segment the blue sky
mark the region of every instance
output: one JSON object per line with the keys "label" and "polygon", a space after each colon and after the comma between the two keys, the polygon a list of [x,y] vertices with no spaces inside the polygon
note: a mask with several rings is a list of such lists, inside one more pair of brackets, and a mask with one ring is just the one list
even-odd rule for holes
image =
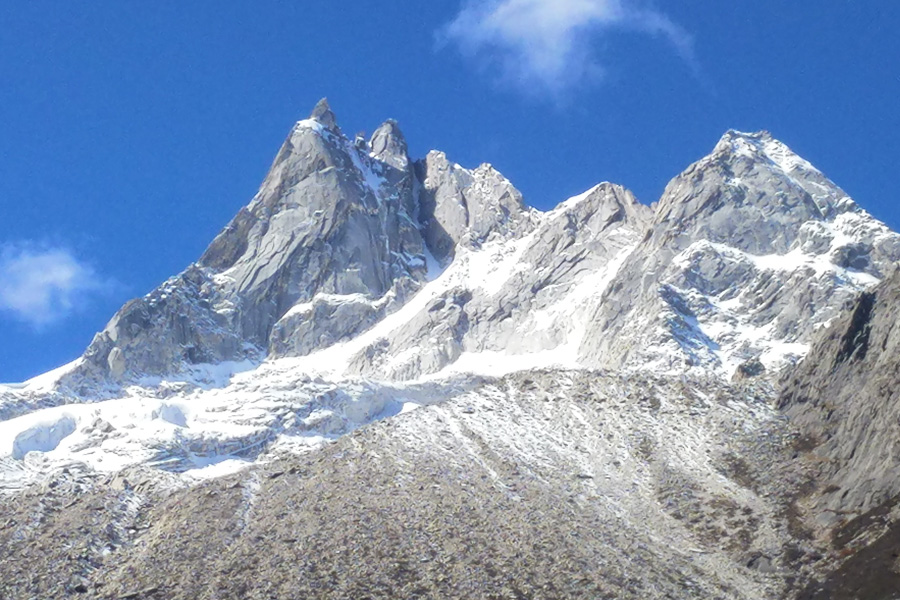
{"label": "blue sky", "polygon": [[900,228],[896,181],[900,162],[900,2],[861,3],[839,0],[650,3],[639,0],[541,0],[344,2],[222,1],[34,1],[5,3],[0,10],[0,360],[0,381],[17,381],[75,359],[125,300],[145,293],[192,262],[242,205],[248,203],[294,120],[305,117],[318,99],[327,95],[345,132],[371,131],[387,117],[398,119],[415,156],[437,147],[467,167],[490,161],[519,187],[529,203],[543,210],[605,179],[626,185],[645,203],[656,201],[668,180],[712,148],[725,129],[768,130],[829,175],[868,210],[894,228]]}

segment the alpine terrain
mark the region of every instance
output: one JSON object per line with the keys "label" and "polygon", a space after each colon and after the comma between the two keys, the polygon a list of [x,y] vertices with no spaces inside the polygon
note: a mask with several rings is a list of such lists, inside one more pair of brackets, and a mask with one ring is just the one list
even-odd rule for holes
{"label": "alpine terrain", "polygon": [[900,598],[900,329],[895,327],[900,299],[900,236],[870,215],[827,177],[768,133],[727,132],[708,154],[673,179],[659,200],[648,207],[618,184],[602,183],[544,213],[528,206],[513,184],[489,164],[465,169],[437,150],[413,159],[396,121],[386,121],[370,138],[345,136],[325,100],[291,130],[256,195],[185,270],[119,310],[77,361],[24,383],[0,385],[0,597],[10,599],[535,598]]}

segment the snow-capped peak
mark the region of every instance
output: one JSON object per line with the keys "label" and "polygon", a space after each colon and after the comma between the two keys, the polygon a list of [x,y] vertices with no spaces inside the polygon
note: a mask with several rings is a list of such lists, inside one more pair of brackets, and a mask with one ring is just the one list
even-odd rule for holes
{"label": "snow-capped peak", "polygon": [[447,391],[482,376],[542,367],[634,369],[728,377],[744,362],[757,361],[772,370],[803,355],[812,334],[836,315],[847,298],[874,283],[900,256],[900,238],[861,210],[817,170],[767,133],[727,132],[711,154],[671,181],[655,210],[639,203],[627,189],[604,181],[544,214],[529,208],[513,184],[488,163],[468,170],[436,151],[413,163],[397,123],[387,120],[366,143],[345,138],[325,101],[307,119],[298,123],[277,156],[258,194],[212,242],[200,261],[147,296],[124,305],[74,366],[43,379],[44,384],[0,388],[0,414],[10,417],[2,427],[11,459],[37,470],[71,460],[121,466],[127,455],[138,461],[169,460],[181,470],[233,459],[232,467],[283,448],[305,448],[375,419],[439,400]]}

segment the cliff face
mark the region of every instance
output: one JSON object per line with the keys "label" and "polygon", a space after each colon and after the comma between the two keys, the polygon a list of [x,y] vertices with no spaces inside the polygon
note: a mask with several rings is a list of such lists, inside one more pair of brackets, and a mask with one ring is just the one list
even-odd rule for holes
{"label": "cliff face", "polygon": [[806,469],[813,484],[805,488],[796,504],[812,531],[827,544],[828,551],[815,576],[804,589],[801,598],[895,598],[900,585],[896,558],[900,552],[900,412],[900,331],[897,327],[897,311],[900,306],[900,270],[895,270],[883,283],[849,301],[840,317],[821,333],[805,359],[794,370],[784,373],[778,406],[806,438],[805,451],[795,459]]}
{"label": "cliff face", "polygon": [[817,502],[832,515],[865,512],[900,494],[900,385],[900,329],[897,325],[900,302],[900,271],[896,271],[880,285],[849,302],[846,311],[832,323],[812,347],[806,359],[786,376],[780,406],[803,431],[817,442],[816,455],[822,458],[821,471],[823,488],[830,488]]}

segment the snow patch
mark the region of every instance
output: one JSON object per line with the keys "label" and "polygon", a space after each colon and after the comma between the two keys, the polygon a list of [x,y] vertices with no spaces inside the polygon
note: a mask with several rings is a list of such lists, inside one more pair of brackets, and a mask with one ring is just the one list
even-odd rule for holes
{"label": "snow patch", "polygon": [[317,132],[315,133],[323,134],[327,132],[324,126],[318,121],[314,119],[306,119],[298,121],[295,125],[295,129],[307,129]]}
{"label": "snow patch", "polygon": [[475,284],[488,295],[494,295],[520,270],[530,267],[521,263],[521,256],[533,243],[539,229],[535,229],[532,233],[519,239],[506,242],[498,242],[488,245],[477,251],[464,253],[460,262],[460,269],[465,269],[464,283],[478,282]]}
{"label": "snow patch", "polygon": [[11,456],[17,460],[23,460],[28,452],[49,452],[56,449],[63,439],[75,432],[77,423],[71,416],[65,415],[55,420],[36,424],[16,435],[12,443]]}
{"label": "snow patch", "polygon": [[200,481],[222,477],[237,473],[254,464],[254,462],[238,458],[215,456],[204,460],[198,457],[195,461],[198,465],[197,468],[185,470],[182,474],[184,477]]}
{"label": "snow patch", "polygon": [[767,138],[761,142],[761,149],[764,154],[782,170],[786,173],[790,173],[795,170],[800,170],[814,173],[821,174],[813,165],[793,152],[783,143],[773,138]]}
{"label": "snow patch", "polygon": [[311,300],[297,303],[284,314],[280,319],[286,319],[293,316],[302,314],[311,313],[317,303],[327,303],[332,305],[353,304],[368,304],[378,307],[379,303],[372,300],[364,294],[360,293],[347,294],[343,295],[323,293],[318,293]]}
{"label": "snow patch", "polygon": [[18,384],[6,384],[6,387],[14,389],[20,389],[32,392],[47,392],[51,391],[61,378],[78,368],[84,362],[84,358],[79,358],[74,361]]}
{"label": "snow patch", "polygon": [[173,384],[186,383],[202,388],[208,389],[226,387],[235,375],[255,370],[260,365],[258,361],[249,359],[241,361],[224,361],[220,363],[205,363],[186,365],[182,372],[164,377],[158,376],[147,376],[140,379],[138,385],[145,388],[165,386]]}
{"label": "snow patch", "polygon": [[171,404],[163,403],[158,410],[154,412],[157,418],[174,425],[178,427],[187,427],[187,420],[184,413],[180,407]]}
{"label": "snow patch", "polygon": [[376,198],[381,199],[380,191],[382,186],[386,184],[386,180],[374,172],[370,165],[364,163],[359,150],[351,145],[346,146],[346,153],[351,159],[354,165],[361,175],[366,186],[370,188],[374,194]]}
{"label": "snow patch", "polygon": [[[816,277],[832,275],[861,289],[867,288],[878,283],[879,279],[865,272],[840,267],[831,262],[826,255],[808,254],[798,247],[785,254],[755,255],[724,244],[702,240],[692,244],[673,259],[673,264],[682,269],[690,270],[692,260],[696,255],[711,251],[736,261],[752,264],[757,270],[791,272],[803,269],[812,270]],[[832,244],[833,249],[841,241],[838,237]]]}

